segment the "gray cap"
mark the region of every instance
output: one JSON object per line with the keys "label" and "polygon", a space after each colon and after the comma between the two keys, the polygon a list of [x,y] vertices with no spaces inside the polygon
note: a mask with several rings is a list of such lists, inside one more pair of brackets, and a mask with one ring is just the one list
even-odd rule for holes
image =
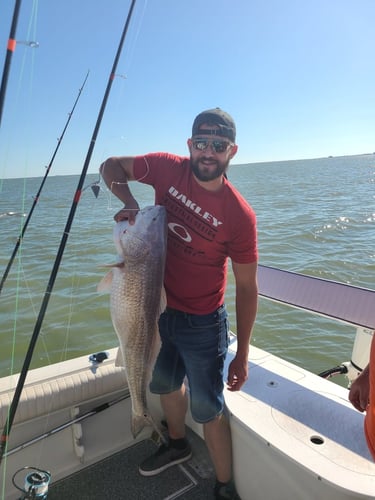
{"label": "gray cap", "polygon": [[219,108],[216,108],[208,110],[202,112],[195,118],[192,129],[192,136],[203,134],[207,134],[207,130],[201,131],[201,126],[204,124],[212,126],[215,125],[219,129],[210,131],[209,134],[228,138],[230,141],[235,142],[236,131],[236,127],[233,118],[227,113]]}

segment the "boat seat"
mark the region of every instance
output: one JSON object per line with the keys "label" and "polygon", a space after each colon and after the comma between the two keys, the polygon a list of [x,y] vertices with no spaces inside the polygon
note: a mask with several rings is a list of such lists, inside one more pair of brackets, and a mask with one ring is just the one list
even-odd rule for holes
{"label": "boat seat", "polygon": [[[50,414],[64,408],[70,408],[88,401],[94,400],[111,393],[123,390],[127,387],[125,371],[123,367],[116,366],[116,361],[117,348],[108,351],[109,359],[99,364],[91,364],[86,356],[66,361],[59,364],[36,369],[28,374],[15,415],[13,423],[20,423],[38,417]],[[0,379],[0,425],[4,427],[18,380],[18,374]],[[58,373],[54,372],[58,366]]]}

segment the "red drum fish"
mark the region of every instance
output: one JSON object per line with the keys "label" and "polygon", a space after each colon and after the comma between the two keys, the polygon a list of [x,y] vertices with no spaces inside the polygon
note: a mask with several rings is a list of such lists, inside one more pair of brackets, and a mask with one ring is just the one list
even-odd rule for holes
{"label": "red drum fish", "polygon": [[158,329],[158,320],[166,305],[166,298],[163,284],[167,243],[167,223],[165,207],[157,205],[141,209],[136,216],[135,222],[132,226],[126,221],[118,222],[114,229],[114,240],[121,262],[112,266],[110,271],[99,284],[98,291],[110,290],[110,306],[112,322],[119,340],[120,350],[124,361],[132,404],[132,419],[131,430],[135,438],[146,425],[155,426],[147,406],[146,393],[154,363],[160,347],[160,339]]}

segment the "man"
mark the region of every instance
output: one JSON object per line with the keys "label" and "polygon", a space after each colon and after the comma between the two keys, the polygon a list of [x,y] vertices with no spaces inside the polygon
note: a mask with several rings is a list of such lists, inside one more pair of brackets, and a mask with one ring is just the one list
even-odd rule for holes
{"label": "man", "polygon": [[364,426],[365,434],[369,450],[374,460],[375,460],[375,333],[371,342],[370,359],[369,363],[366,367],[352,384],[349,393],[349,400],[356,409],[362,412],[366,411]]}
{"label": "man", "polygon": [[231,258],[236,287],[236,322],[238,346],[236,355],[229,367],[227,383],[229,390],[238,391],[248,377],[248,353],[251,334],[257,311],[257,259],[256,220],[254,211],[234,187],[227,181],[226,172],[230,161],[239,149],[235,143],[236,128],[232,117],[218,108],[201,112],[193,122],[192,136],[187,142],[191,158],[164,153],[155,153],[133,157],[111,157],[100,166],[101,175],[109,188],[126,206],[115,215],[115,221],[126,219],[132,224],[139,207],[128,187],[128,181],[135,180],[152,185],[155,190],[155,203],[166,206],[168,225],[168,245],[165,276],[165,285],[168,307],[159,319],[159,328],[162,344],[155,366],[150,387],[151,391],[160,395],[168,426],[169,445],[162,445],[158,452],[140,465],[140,473],[147,476],[156,474],[175,464],[188,460],[191,456],[191,448],[185,437],[185,417],[187,409],[187,393],[183,382],[186,374],[188,380],[192,417],[203,425],[205,440],[216,472],[215,499],[239,499],[232,480],[232,447],[229,423],[224,413],[223,380],[223,369],[228,343],[228,323],[224,300],[228,258]]}

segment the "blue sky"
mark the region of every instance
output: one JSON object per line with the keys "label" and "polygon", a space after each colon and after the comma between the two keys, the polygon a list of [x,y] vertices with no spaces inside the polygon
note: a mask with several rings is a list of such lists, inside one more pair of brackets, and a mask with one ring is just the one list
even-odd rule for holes
{"label": "blue sky", "polygon": [[[190,135],[192,122],[196,114],[205,109],[220,106],[231,114],[237,123],[239,151],[233,163],[244,163],[367,153],[375,151],[375,67],[373,61],[375,50],[375,0],[138,0],[124,46],[89,168],[89,173],[97,172],[100,163],[109,155],[134,154],[163,150],[186,155],[186,140]],[[18,42],[12,61],[6,99],[0,130],[0,178],[12,177],[43,176],[86,74],[90,69],[90,75],[53,165],[50,175],[78,174],[82,169],[130,3],[125,0],[107,0],[103,2],[88,0],[23,0],[17,28],[16,40],[36,40],[40,46],[34,50]],[[2,71],[15,1],[3,0],[1,8],[0,35]]]}

